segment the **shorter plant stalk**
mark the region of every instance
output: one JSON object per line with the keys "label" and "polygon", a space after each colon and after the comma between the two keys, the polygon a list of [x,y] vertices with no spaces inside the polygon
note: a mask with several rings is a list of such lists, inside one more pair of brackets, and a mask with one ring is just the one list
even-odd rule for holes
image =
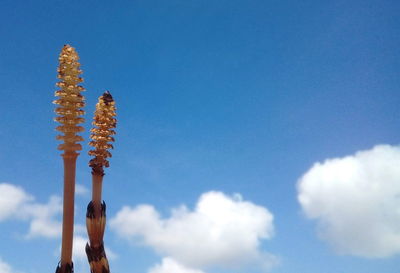
{"label": "shorter plant stalk", "polygon": [[86,222],[89,238],[89,242],[86,246],[86,252],[90,266],[91,273],[109,273],[110,271],[108,262],[104,248],[104,244],[103,240],[106,221],[106,206],[104,201],[102,201],[102,185],[104,174],[104,167],[108,167],[109,163],[107,158],[112,156],[108,150],[113,148],[112,144],[108,143],[114,141],[113,135],[115,134],[114,128],[116,127],[115,110],[115,103],[110,93],[107,90],[99,99],[96,108],[93,124],[95,126],[92,130],[90,146],[94,147],[94,150],[89,151],[89,155],[94,156],[90,161],[89,165],[92,169],[92,199],[88,206],[86,218]]}

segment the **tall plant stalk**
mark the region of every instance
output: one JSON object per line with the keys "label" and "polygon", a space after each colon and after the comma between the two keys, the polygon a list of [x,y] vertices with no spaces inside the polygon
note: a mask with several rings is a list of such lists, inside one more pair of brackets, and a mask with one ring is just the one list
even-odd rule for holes
{"label": "tall plant stalk", "polygon": [[76,160],[78,155],[77,151],[82,149],[81,145],[76,143],[84,139],[76,133],[82,132],[85,128],[77,125],[85,121],[81,116],[85,113],[81,108],[84,106],[84,99],[80,92],[85,91],[83,87],[79,85],[83,80],[80,76],[81,73],[79,59],[78,55],[73,47],[66,45],[62,48],[59,58],[58,77],[61,80],[56,84],[60,89],[54,94],[60,98],[53,102],[59,106],[55,110],[58,116],[54,119],[62,125],[55,128],[63,134],[57,136],[57,139],[64,142],[58,146],[58,149],[64,151],[62,155],[64,164],[64,183],[63,206],[62,242],[61,251],[61,259],[59,265],[57,266],[56,273],[73,273],[73,268],[72,256],[73,240],[74,214],[75,177],[76,169]]}
{"label": "tall plant stalk", "polygon": [[104,200],[102,203],[102,185],[104,174],[104,167],[109,167],[109,161],[106,159],[112,156],[109,151],[114,146],[109,142],[114,142],[114,138],[112,137],[115,133],[116,122],[115,103],[110,93],[107,90],[99,99],[96,108],[93,123],[94,127],[91,131],[91,137],[92,141],[88,144],[95,149],[89,151],[89,155],[93,156],[88,165],[92,168],[92,199],[88,206],[86,218],[86,222],[89,239],[89,242],[86,246],[86,252],[90,266],[91,273],[109,273],[110,271],[108,262],[104,248],[103,240],[106,221],[106,206]]}

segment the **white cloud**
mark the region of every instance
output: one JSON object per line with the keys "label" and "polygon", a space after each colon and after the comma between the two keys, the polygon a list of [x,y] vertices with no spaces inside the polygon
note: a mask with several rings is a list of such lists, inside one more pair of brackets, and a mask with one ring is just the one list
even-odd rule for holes
{"label": "white cloud", "polygon": [[16,271],[8,264],[3,260],[0,257],[0,272],[3,273],[19,273]]}
{"label": "white cloud", "polygon": [[[88,241],[87,239],[81,236],[74,236],[73,245],[73,260],[76,261],[86,261],[87,257],[85,251],[86,244]],[[61,251],[61,247],[60,245],[60,249]]]}
{"label": "white cloud", "polygon": [[[61,218],[62,212],[62,199],[58,196],[51,196],[48,202],[43,204],[36,201],[34,197],[26,192],[23,188],[9,183],[0,183],[0,222],[11,219],[15,219],[29,222],[29,230],[25,237],[29,239],[38,237],[53,238],[57,238],[61,236],[62,228]],[[76,187],[76,194],[88,194],[88,189],[83,186],[78,184]],[[77,224],[74,231],[78,234],[86,234],[86,226]]]}
{"label": "white cloud", "polygon": [[298,199],[306,216],[312,219],[317,219],[320,237],[330,243],[339,253],[367,257],[385,257],[400,253],[400,147],[385,145],[379,145],[370,150],[358,152],[354,155],[341,158],[329,159],[322,163],[317,163],[299,179],[298,190]]}
{"label": "white cloud", "polygon": [[76,184],[75,189],[75,191],[76,195],[80,195],[84,196],[88,194],[89,192],[89,191],[84,185],[80,184]]}
{"label": "white cloud", "polygon": [[174,260],[174,259],[167,257],[168,258],[163,258],[162,263],[160,264],[155,265],[154,267],[150,268],[148,272],[151,273],[204,273],[203,271],[195,269],[188,268]]}
{"label": "white cloud", "polygon": [[[11,219],[17,219],[23,221],[29,222],[29,231],[24,237],[28,239],[35,238],[60,238],[62,230],[61,223],[59,219],[62,213],[62,199],[57,196],[50,196],[48,203],[43,204],[36,202],[32,196],[27,193],[20,187],[10,184],[4,183],[0,183],[0,222]],[[86,234],[86,226],[77,223],[74,227],[76,236],[74,237],[73,254],[76,268],[75,272],[84,272],[88,270],[87,260],[85,250],[87,239],[81,235]],[[11,267],[0,259],[0,273],[16,273]],[[106,253],[109,260],[113,260],[118,257],[112,250],[106,247]],[[61,245],[59,249],[54,255],[59,255],[61,249]]]}
{"label": "white cloud", "polygon": [[110,227],[120,235],[131,239],[140,238],[143,243],[154,248],[157,252],[170,258],[164,261],[161,267],[155,267],[158,271],[165,267],[164,262],[170,265],[172,259],[182,265],[192,268],[203,268],[211,266],[219,266],[231,268],[257,263],[261,266],[261,262],[266,255],[259,249],[262,239],[270,239],[274,234],[273,216],[266,208],[256,205],[248,201],[243,201],[239,194],[231,197],[219,192],[209,192],[201,195],[193,212],[184,206],[172,210],[171,218],[162,219],[157,211],[151,205],[140,205],[134,208],[124,206],[111,221]]}
{"label": "white cloud", "polygon": [[56,238],[60,236],[61,232],[61,222],[55,220],[55,216],[59,215],[62,211],[62,199],[56,196],[51,196],[49,202],[46,204],[27,204],[23,210],[33,219],[31,219],[29,232],[27,236],[28,238],[39,237]]}
{"label": "white cloud", "polygon": [[33,197],[26,193],[22,188],[6,183],[0,183],[0,222],[8,219],[9,218],[20,218],[20,211],[23,206],[27,203],[33,200]]}
{"label": "white cloud", "polygon": [[118,257],[118,255],[113,251],[109,248],[105,246],[105,250],[108,261],[112,261],[117,259]]}
{"label": "white cloud", "polygon": [[59,237],[61,233],[61,224],[57,217],[62,213],[62,199],[56,196],[51,196],[47,204],[42,204],[35,201],[33,196],[27,193],[20,187],[6,183],[0,183],[0,221],[4,221],[10,219],[16,219],[29,222],[29,231],[25,237],[28,238],[40,237],[53,238]]}
{"label": "white cloud", "polygon": [[86,225],[79,224],[75,224],[74,227],[74,233],[78,235],[86,235],[87,230]]}

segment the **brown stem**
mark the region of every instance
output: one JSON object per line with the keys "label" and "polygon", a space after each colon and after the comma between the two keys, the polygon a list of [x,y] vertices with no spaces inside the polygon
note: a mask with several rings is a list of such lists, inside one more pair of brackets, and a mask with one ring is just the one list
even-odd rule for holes
{"label": "brown stem", "polygon": [[[92,200],[94,213],[94,217],[95,221],[98,221],[103,218],[101,210],[101,205],[102,201],[101,197],[103,182],[103,172],[99,173],[97,172],[93,172],[92,175]],[[99,247],[103,242],[103,236],[92,236],[90,239],[91,245],[93,247]],[[89,236],[90,237],[90,233]]]}
{"label": "brown stem", "polygon": [[95,207],[99,207],[101,204],[101,194],[103,183],[103,175],[95,173],[93,173],[92,178],[92,198],[93,204]]}
{"label": "brown stem", "polygon": [[98,168],[93,168],[92,175],[92,201],[88,204],[87,221],[87,226],[90,244],[88,243],[85,250],[87,255],[90,267],[92,273],[110,273],[108,261],[105,253],[103,240],[106,217],[105,214],[105,203],[102,207],[102,184],[104,173],[102,166]]}
{"label": "brown stem", "polygon": [[76,162],[77,157],[78,153],[72,152],[74,153],[67,153],[63,154],[64,168],[64,186],[63,209],[63,219],[62,236],[61,259],[61,268],[64,268],[66,264],[71,264],[72,262],[73,233],[74,227],[74,204],[75,184]]}
{"label": "brown stem", "polygon": [[101,213],[102,193],[102,187],[103,175],[97,174],[98,173],[93,173],[92,178],[92,200],[94,208],[94,213],[96,218],[100,217]]}

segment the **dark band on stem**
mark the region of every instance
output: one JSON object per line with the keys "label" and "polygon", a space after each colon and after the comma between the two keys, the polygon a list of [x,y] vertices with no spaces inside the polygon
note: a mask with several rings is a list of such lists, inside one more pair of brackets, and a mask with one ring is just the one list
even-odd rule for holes
{"label": "dark band on stem", "polygon": [[64,264],[62,267],[60,263],[59,263],[56,269],[55,273],[74,273],[74,271],[73,262],[70,263]]}

